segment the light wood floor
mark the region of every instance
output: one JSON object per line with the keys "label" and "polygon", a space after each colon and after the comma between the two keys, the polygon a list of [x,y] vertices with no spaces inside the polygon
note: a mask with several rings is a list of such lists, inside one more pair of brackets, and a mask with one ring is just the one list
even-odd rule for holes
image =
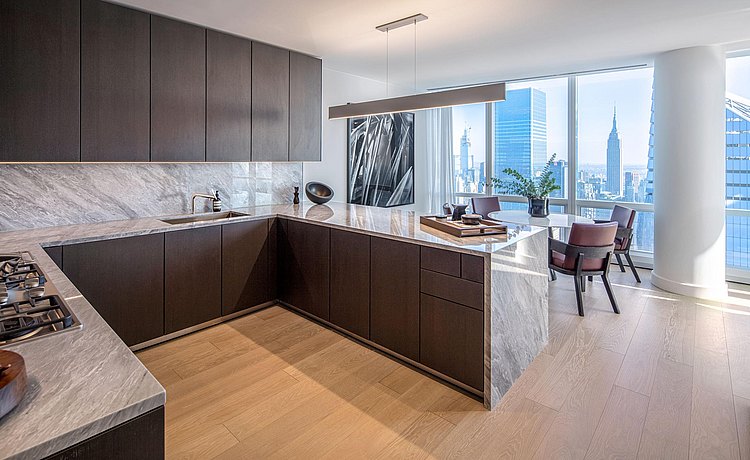
{"label": "light wood floor", "polygon": [[587,317],[577,317],[572,279],[563,276],[550,284],[550,342],[492,413],[484,410],[481,404],[345,338],[277,306],[137,353],[139,357],[167,389],[166,446],[168,458],[234,459],[251,458],[529,458],[552,459],[575,458],[733,458],[750,459],[750,295],[736,290],[734,302],[724,304],[679,297],[650,287],[648,271],[642,271],[643,283],[637,286],[630,274],[611,273],[622,315],[612,314],[602,284],[589,284],[585,297]]}

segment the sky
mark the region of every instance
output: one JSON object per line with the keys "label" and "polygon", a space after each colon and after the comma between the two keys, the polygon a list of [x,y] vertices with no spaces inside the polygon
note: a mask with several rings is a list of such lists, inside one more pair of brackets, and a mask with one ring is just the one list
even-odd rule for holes
{"label": "sky", "polygon": [[[647,165],[653,72],[652,68],[582,76],[578,78],[578,144],[580,164],[605,164],[607,140],[612,127],[613,108],[617,106],[617,123],[624,165]],[[557,152],[559,156],[565,157],[567,150],[567,79],[561,78],[528,83],[510,84],[508,90],[531,85],[545,92],[547,100],[547,119],[548,157]],[[485,109],[483,103],[453,108],[454,155],[459,153],[460,139],[466,125],[470,126],[472,143],[470,154],[474,155],[476,163],[484,161]],[[727,91],[750,99],[750,56],[727,60]]]}

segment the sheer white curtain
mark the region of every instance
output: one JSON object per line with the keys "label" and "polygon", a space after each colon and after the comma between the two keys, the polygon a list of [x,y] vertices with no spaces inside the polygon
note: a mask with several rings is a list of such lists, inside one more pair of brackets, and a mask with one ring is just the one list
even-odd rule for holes
{"label": "sheer white curtain", "polygon": [[451,108],[425,110],[426,132],[424,138],[426,154],[426,197],[425,204],[429,212],[434,213],[441,212],[443,203],[453,203],[455,194],[453,178],[454,174],[452,119],[452,112]]}

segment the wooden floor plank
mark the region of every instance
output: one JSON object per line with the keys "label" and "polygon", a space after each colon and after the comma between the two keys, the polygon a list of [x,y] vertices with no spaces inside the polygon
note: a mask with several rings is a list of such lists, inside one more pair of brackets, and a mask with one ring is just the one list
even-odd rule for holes
{"label": "wooden floor plank", "polygon": [[579,459],[584,457],[591,441],[608,400],[623,358],[622,355],[607,350],[597,349],[591,355],[590,364],[580,376],[545,436],[539,448],[534,454],[534,458],[543,459],[553,458],[558,459]]}
{"label": "wooden floor plank", "polygon": [[738,430],[738,436],[740,451],[740,458],[743,460],[750,460],[750,399],[746,399],[738,396],[734,397],[736,421]]}
{"label": "wooden floor plank", "polygon": [[693,383],[690,444],[690,458],[739,458],[739,445],[734,404],[731,388],[731,381],[728,361],[726,353],[721,353],[696,347],[695,362],[693,369]]}
{"label": "wooden floor plank", "polygon": [[615,386],[612,391],[599,424],[586,454],[586,459],[616,458],[621,459],[633,459],[637,457],[639,444],[648,408],[649,398],[638,393]]}
{"label": "wooden floor plank", "polygon": [[688,457],[690,438],[690,426],[692,402],[692,390],[693,370],[691,366],[662,359],[658,367],[647,413],[638,454],[639,459],[683,459]]}

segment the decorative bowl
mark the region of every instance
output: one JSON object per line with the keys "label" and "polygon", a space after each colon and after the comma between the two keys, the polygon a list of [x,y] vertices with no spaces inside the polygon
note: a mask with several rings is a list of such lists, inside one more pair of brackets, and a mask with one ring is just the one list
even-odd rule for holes
{"label": "decorative bowl", "polygon": [[314,203],[319,204],[323,204],[328,202],[333,198],[334,194],[333,190],[328,186],[322,183],[318,182],[308,182],[305,187],[305,193],[308,199]]}
{"label": "decorative bowl", "polygon": [[461,216],[461,218],[462,222],[467,225],[479,225],[482,218],[482,216],[478,214],[465,214]]}

